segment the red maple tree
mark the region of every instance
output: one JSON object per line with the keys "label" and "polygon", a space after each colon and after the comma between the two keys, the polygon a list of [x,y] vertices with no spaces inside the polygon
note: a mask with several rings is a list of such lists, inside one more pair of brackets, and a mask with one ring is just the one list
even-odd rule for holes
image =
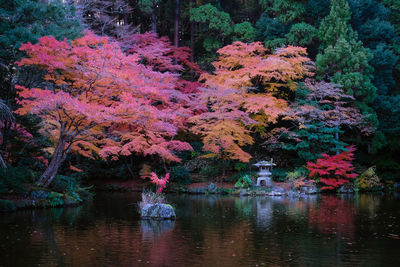
{"label": "red maple tree", "polygon": [[356,178],[359,174],[353,173],[354,167],[352,164],[354,157],[354,151],[356,150],[354,146],[350,146],[346,148],[348,150],[339,154],[331,156],[327,154],[321,154],[322,158],[318,159],[316,163],[311,162],[307,162],[307,168],[309,172],[309,177],[319,178],[320,183],[325,184],[320,190],[331,190],[339,187],[346,183],[349,183],[351,180]]}

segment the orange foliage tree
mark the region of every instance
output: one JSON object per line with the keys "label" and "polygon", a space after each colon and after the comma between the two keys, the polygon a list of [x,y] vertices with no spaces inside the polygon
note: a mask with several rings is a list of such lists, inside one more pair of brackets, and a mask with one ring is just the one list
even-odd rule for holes
{"label": "orange foliage tree", "polygon": [[248,44],[240,42],[235,42],[218,50],[219,57],[217,61],[213,63],[215,70],[213,74],[203,73],[200,78],[207,89],[202,90],[200,99],[207,108],[206,112],[191,118],[193,132],[202,136],[204,144],[204,150],[213,152],[209,155],[222,158],[236,159],[247,163],[252,156],[242,150],[243,146],[252,144],[253,140],[248,129],[254,127],[260,132],[264,131],[266,126],[271,123],[275,123],[279,116],[284,113],[287,108],[287,102],[282,97],[285,90],[294,91],[297,86],[296,81],[313,74],[311,66],[306,64],[310,61],[306,56],[306,48],[294,47],[281,48],[271,53],[259,42]]}
{"label": "orange foliage tree", "polygon": [[157,155],[171,161],[180,161],[173,151],[192,149],[189,144],[172,139],[176,134],[181,124],[181,118],[191,115],[185,107],[186,96],[175,88],[177,77],[169,72],[161,73],[139,63],[138,54],[127,55],[123,53],[118,43],[112,42],[105,38],[90,33],[69,43],[65,41],[58,41],[52,37],[42,37],[37,44],[22,44],[21,49],[28,55],[17,64],[21,66],[35,66],[45,71],[46,86],[42,88],[26,88],[18,85],[21,107],[16,112],[22,115],[30,113],[40,116],[43,120],[43,133],[52,139],[55,144],[49,165],[39,180],[39,184],[46,186],[50,184],[67,155],[72,150],[91,158],[97,153],[104,158],[118,159],[118,157],[135,153],[145,155]]}

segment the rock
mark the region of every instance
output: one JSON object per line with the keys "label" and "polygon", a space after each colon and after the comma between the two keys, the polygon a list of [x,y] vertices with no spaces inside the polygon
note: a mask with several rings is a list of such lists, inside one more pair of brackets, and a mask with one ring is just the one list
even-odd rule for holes
{"label": "rock", "polygon": [[273,187],[271,192],[266,193],[270,196],[280,196],[287,195],[287,193],[285,189],[281,187]]}
{"label": "rock", "polygon": [[251,193],[252,192],[246,189],[241,189],[240,192],[240,194],[238,195],[243,196],[249,196]]}
{"label": "rock", "polygon": [[255,190],[255,195],[258,196],[264,196],[268,193],[264,190],[257,190],[256,192]]}
{"label": "rock", "polygon": [[288,196],[291,198],[298,198],[302,195],[298,192],[300,191],[295,191],[289,190],[288,192]]}
{"label": "rock", "polygon": [[176,216],[174,208],[170,205],[168,204],[164,204],[158,203],[160,204],[148,204],[143,207],[140,212],[141,214],[142,219],[154,219],[158,220],[169,219],[174,219]]}
{"label": "rock", "polygon": [[339,193],[347,193],[352,194],[350,193],[355,193],[353,185],[349,184],[346,184],[342,185],[339,189]]}
{"label": "rock", "polygon": [[300,193],[309,194],[315,194],[319,193],[319,189],[314,185],[312,186],[301,186],[299,189]]}
{"label": "rock", "polygon": [[214,193],[218,191],[218,187],[213,183],[210,183],[207,187],[207,191],[210,193]]}
{"label": "rock", "polygon": [[50,194],[50,192],[42,190],[35,190],[30,193],[30,198],[34,199],[35,200],[42,199],[46,199]]}
{"label": "rock", "polygon": [[200,187],[198,188],[190,188],[188,189],[188,193],[195,194],[205,194],[207,190],[207,188],[205,187]]}

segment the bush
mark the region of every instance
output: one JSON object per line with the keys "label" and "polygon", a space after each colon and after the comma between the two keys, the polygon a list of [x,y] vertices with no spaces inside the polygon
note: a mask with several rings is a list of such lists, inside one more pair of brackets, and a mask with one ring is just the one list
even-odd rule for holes
{"label": "bush", "polygon": [[148,204],[156,204],[165,203],[165,196],[161,194],[157,194],[151,191],[145,191],[141,193],[142,199],[143,200],[138,203],[140,209],[141,209]]}
{"label": "bush", "polygon": [[23,193],[25,190],[23,183],[29,180],[29,178],[32,178],[33,176],[29,169],[28,169],[24,167],[16,167],[10,166],[6,169],[0,169],[0,193],[14,192],[19,193]]}
{"label": "bush", "polygon": [[51,189],[56,192],[61,193],[65,193],[70,192],[75,190],[75,187],[77,187],[78,183],[75,178],[67,176],[59,175],[57,175],[52,182],[50,186]]}
{"label": "bush", "polygon": [[252,181],[249,175],[244,175],[243,177],[239,178],[240,179],[236,182],[235,187],[236,188],[245,188],[243,187],[249,188],[253,182]]}
{"label": "bush", "polygon": [[54,191],[62,194],[66,194],[70,196],[80,202],[91,199],[93,196],[93,192],[92,194],[89,190],[93,187],[89,187],[85,188],[81,187],[80,186],[78,182],[74,177],[59,175],[57,175],[49,187]]}
{"label": "bush", "polygon": [[279,168],[274,168],[276,169],[272,169],[272,177],[274,181],[282,182],[286,181],[286,170]]}
{"label": "bush", "polygon": [[301,178],[306,177],[308,176],[308,172],[307,169],[302,168],[298,168],[290,172],[287,172],[286,175],[286,179],[289,181],[293,181]]}
{"label": "bush", "polygon": [[219,168],[218,166],[208,165],[203,167],[202,167],[200,171],[200,175],[205,178],[215,178],[219,173]]}
{"label": "bush", "polygon": [[174,167],[171,167],[170,172],[172,182],[173,181],[179,184],[188,184],[191,182],[190,173],[189,169],[186,168],[182,166],[178,166]]}
{"label": "bush", "polygon": [[372,189],[377,188],[381,185],[380,180],[376,173],[376,169],[375,166],[369,168],[364,172],[357,178],[355,183],[358,188],[364,190]]}
{"label": "bush", "polygon": [[14,202],[9,200],[4,200],[0,199],[0,211],[12,211],[16,210],[16,206]]}
{"label": "bush", "polygon": [[62,198],[62,194],[55,192],[51,192],[47,198],[49,205],[52,207],[60,206],[64,204],[64,202]]}
{"label": "bush", "polygon": [[248,169],[248,165],[249,167],[248,163],[239,162],[234,164],[234,169],[239,172],[242,172]]}

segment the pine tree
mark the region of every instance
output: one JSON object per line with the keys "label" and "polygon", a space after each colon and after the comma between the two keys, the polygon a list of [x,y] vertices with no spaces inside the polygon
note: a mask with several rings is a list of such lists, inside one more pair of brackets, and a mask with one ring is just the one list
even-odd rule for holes
{"label": "pine tree", "polygon": [[[377,116],[371,105],[376,95],[376,87],[372,84],[373,74],[373,69],[369,63],[372,57],[369,49],[364,47],[361,41],[357,41],[357,35],[353,30],[349,24],[350,16],[349,6],[346,0],[332,0],[330,13],[321,23],[319,30],[319,36],[321,43],[321,50],[316,59],[317,73],[319,79],[324,79],[342,85],[345,92],[350,95],[354,96],[356,105],[367,118],[366,120],[374,127],[378,127],[378,121]],[[373,142],[373,146],[379,147],[381,144]]]}

